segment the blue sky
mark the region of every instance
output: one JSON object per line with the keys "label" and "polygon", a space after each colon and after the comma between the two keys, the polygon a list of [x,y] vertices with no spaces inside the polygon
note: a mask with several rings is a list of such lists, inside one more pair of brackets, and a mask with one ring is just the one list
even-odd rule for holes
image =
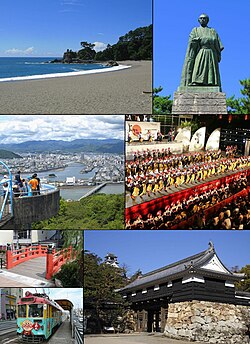
{"label": "blue sky", "polygon": [[229,268],[236,266],[242,267],[250,263],[250,253],[249,249],[250,237],[250,231],[155,231],[115,231],[85,231],[85,241],[84,248],[104,258],[108,252],[116,254],[120,265],[125,264],[129,267],[129,274],[132,274],[139,269],[144,273],[169,264],[203,251],[207,249],[210,240],[214,243],[216,252],[224,264]]}
{"label": "blue sky", "polygon": [[40,1],[36,0],[12,0],[10,1],[0,1],[0,8],[1,17],[0,26],[1,43],[0,52],[0,56],[61,56],[66,49],[79,50],[81,41],[96,42],[100,43],[97,47],[102,47],[102,43],[106,44],[108,43],[113,44],[117,42],[119,37],[125,34],[129,31],[141,26],[146,26],[152,23],[152,13],[151,0],[128,0],[124,1],[110,0],[103,1],[99,0],[44,0]]}
{"label": "blue sky", "polygon": [[35,288],[37,289],[31,288],[24,288],[23,291],[23,295],[25,295],[25,292],[28,291],[32,293],[41,293],[45,292],[49,297],[50,299],[54,300],[65,299],[70,300],[73,304],[75,308],[82,308],[83,300],[83,290],[80,288],[43,288],[45,289],[39,288]]}
{"label": "blue sky", "polygon": [[250,0],[184,0],[167,1],[165,0],[154,0],[155,7],[154,14],[154,88],[160,85],[164,88],[162,94],[174,96],[173,95],[180,83],[181,73],[188,41],[189,35],[193,27],[199,26],[198,19],[200,14],[205,13],[209,15],[210,19],[208,26],[213,27],[218,33],[225,48],[222,53],[222,60],[220,64],[220,70],[222,82],[222,88],[228,97],[232,95],[240,96],[240,87],[239,80],[249,78],[250,76],[250,47],[249,43],[250,29],[249,23],[250,5]]}

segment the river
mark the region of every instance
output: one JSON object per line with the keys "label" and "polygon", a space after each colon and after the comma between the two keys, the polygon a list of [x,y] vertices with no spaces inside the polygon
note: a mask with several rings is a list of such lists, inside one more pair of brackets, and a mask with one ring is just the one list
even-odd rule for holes
{"label": "river", "polygon": [[[60,191],[60,195],[65,199],[78,200],[84,195],[88,192],[92,190],[96,186],[84,186],[80,187],[74,187],[65,189],[61,188]],[[118,183],[120,184],[108,184],[98,191],[97,194],[99,193],[112,194],[120,194],[124,193],[125,188],[123,183]]]}
{"label": "river", "polygon": [[[58,181],[65,182],[67,177],[73,177],[73,175],[76,179],[82,179],[87,180],[93,177],[98,169],[94,168],[91,172],[81,174],[80,172],[84,167],[84,165],[80,163],[73,163],[63,169],[57,169],[44,172],[39,172],[38,175],[39,178],[46,178],[49,182]],[[60,195],[65,199],[78,200],[84,195],[96,186],[82,186],[80,187],[74,187],[70,188],[60,189]],[[121,184],[108,184],[96,193],[115,194],[119,194],[124,193],[124,186],[121,182]],[[48,177],[49,174],[55,174],[57,177]],[[23,175],[24,178],[28,177],[28,175]]]}

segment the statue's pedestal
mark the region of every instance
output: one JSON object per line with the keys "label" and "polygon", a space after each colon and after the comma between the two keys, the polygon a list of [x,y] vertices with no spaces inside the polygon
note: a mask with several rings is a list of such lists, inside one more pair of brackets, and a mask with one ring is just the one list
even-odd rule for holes
{"label": "statue's pedestal", "polygon": [[215,86],[211,87],[191,86],[181,86],[174,94],[173,105],[172,110],[172,114],[185,114],[189,115],[202,114],[227,114],[226,98],[226,94],[220,91],[220,88]]}

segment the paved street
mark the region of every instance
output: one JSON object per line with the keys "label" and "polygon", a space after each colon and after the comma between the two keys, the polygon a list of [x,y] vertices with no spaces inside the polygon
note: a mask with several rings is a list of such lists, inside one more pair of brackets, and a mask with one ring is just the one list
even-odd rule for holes
{"label": "paved street", "polygon": [[[133,334],[129,335],[116,335],[85,336],[84,343],[85,344],[190,344],[190,342],[188,341],[175,340],[164,337],[162,335],[156,334],[158,335],[138,334]],[[198,344],[200,343],[196,342],[194,343]]]}
{"label": "paved street", "polygon": [[34,278],[28,277],[24,275],[23,276],[15,273],[11,272],[13,270],[0,270],[0,283],[1,287],[52,287],[54,286],[51,281],[42,280],[37,279],[39,278]]}
{"label": "paved street", "polygon": [[66,344],[74,343],[74,339],[72,339],[71,332],[71,328],[70,323],[69,321],[65,321],[59,328],[51,338],[49,339],[48,344]]}

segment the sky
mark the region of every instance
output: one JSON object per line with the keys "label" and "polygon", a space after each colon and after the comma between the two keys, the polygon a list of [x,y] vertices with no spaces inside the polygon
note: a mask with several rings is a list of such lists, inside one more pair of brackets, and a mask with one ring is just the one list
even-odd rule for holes
{"label": "sky", "polygon": [[154,87],[162,86],[163,90],[162,95],[173,95],[180,83],[182,68],[184,61],[190,32],[195,27],[199,26],[198,19],[200,14],[205,13],[209,15],[210,19],[208,26],[213,28],[217,31],[224,46],[222,53],[222,59],[220,63],[220,70],[223,92],[225,92],[227,97],[234,95],[237,97],[241,96],[240,91],[241,87],[239,80],[250,78],[250,47],[249,43],[250,29],[249,22],[250,4],[250,0],[184,0],[167,1],[165,0],[154,0]]}
{"label": "sky", "polygon": [[95,139],[124,139],[124,115],[41,115],[37,116],[29,115],[0,115],[0,144],[9,144],[18,143],[35,140],[58,140],[71,141],[75,139],[84,139],[88,138]]}
{"label": "sky", "polygon": [[121,267],[125,264],[129,267],[128,275],[131,275],[139,269],[144,273],[148,272],[188,257],[206,250],[210,241],[214,244],[216,252],[226,267],[229,268],[236,266],[242,267],[250,263],[250,252],[249,248],[250,240],[250,231],[153,231],[126,231],[122,230],[110,231],[90,231],[85,231],[85,236],[84,249],[96,254],[103,259],[108,253],[112,253],[116,255]]}
{"label": "sky", "polygon": [[83,306],[83,290],[80,288],[44,288],[44,292],[42,288],[35,288],[37,289],[31,288],[25,288],[24,287],[23,291],[24,295],[26,291],[33,293],[41,293],[45,292],[49,297],[49,298],[53,300],[66,299],[70,300],[73,304],[75,308],[82,308]]}
{"label": "sky", "polygon": [[152,11],[151,0],[107,0],[103,1],[99,0],[44,0],[40,1],[36,0],[12,0],[10,1],[0,1],[0,11],[1,15],[0,28],[1,41],[0,56],[40,56],[61,57],[63,53],[67,48],[75,51],[81,49],[80,42],[85,41],[96,43],[96,51],[103,50],[108,43],[112,45],[118,41],[119,37],[138,27],[151,25],[152,21]]}

